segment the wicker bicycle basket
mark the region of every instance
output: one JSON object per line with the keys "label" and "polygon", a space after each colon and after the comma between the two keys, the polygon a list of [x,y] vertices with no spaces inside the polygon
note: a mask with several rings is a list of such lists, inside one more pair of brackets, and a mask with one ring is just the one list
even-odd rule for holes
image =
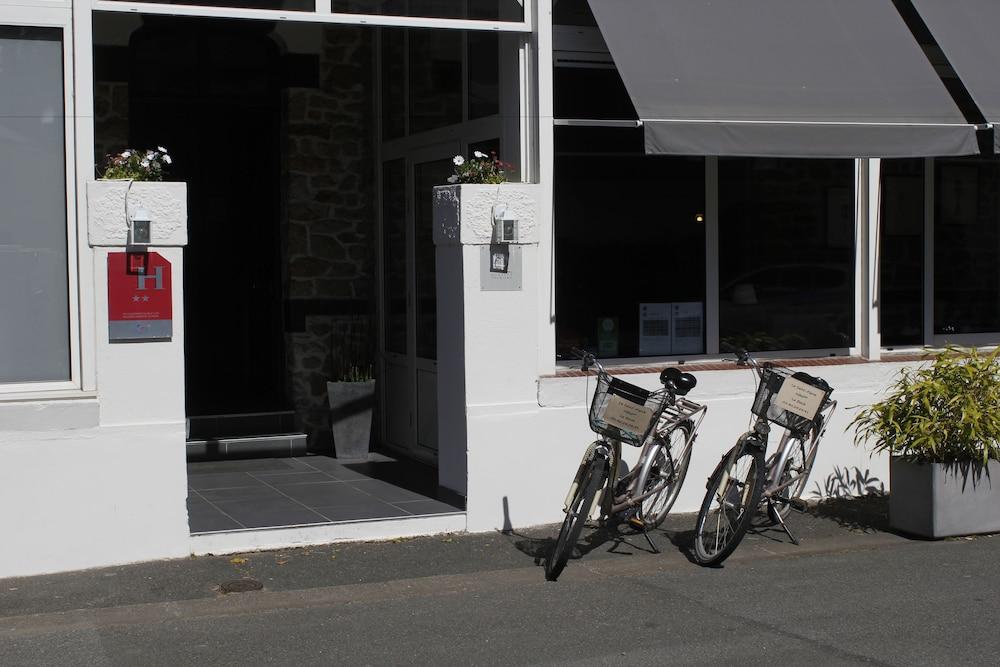
{"label": "wicker bicycle basket", "polygon": [[[762,371],[762,378],[757,390],[752,410],[754,414],[780,426],[789,429],[795,437],[803,438],[807,436],[813,425],[818,423],[819,415],[829,398],[833,390],[823,379],[801,372],[793,372],[783,367],[767,366]],[[811,417],[806,417],[776,405],[775,400],[788,378],[792,378],[820,391],[822,395],[819,406]]]}
{"label": "wicker bicycle basket", "polygon": [[665,392],[652,392],[602,372],[598,375],[597,384],[589,413],[590,427],[595,432],[634,446],[642,446],[651,431],[655,426],[665,406],[667,396]]}

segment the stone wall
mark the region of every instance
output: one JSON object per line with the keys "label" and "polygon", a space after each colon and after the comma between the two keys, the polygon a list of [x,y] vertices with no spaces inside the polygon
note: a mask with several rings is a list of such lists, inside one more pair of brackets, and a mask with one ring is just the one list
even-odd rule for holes
{"label": "stone wall", "polygon": [[98,169],[103,165],[106,155],[119,152],[128,147],[129,121],[129,90],[128,83],[124,81],[106,81],[96,80],[94,87],[95,146],[95,159]]}
{"label": "stone wall", "polygon": [[367,364],[374,358],[374,258],[375,228],[374,131],[371,69],[373,30],[351,27],[324,27],[317,88],[288,88],[284,163],[287,188],[286,219],[288,312],[293,314],[286,323],[286,358],[289,381],[289,395],[303,429],[316,448],[330,442],[326,382],[336,378],[342,366],[355,362]]}

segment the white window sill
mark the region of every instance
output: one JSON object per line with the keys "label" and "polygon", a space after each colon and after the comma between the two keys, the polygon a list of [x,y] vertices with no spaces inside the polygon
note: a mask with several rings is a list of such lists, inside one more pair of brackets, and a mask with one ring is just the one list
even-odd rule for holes
{"label": "white window sill", "polygon": [[85,429],[100,426],[100,405],[95,392],[67,391],[38,392],[31,394],[13,394],[0,397],[0,431],[53,431]]}

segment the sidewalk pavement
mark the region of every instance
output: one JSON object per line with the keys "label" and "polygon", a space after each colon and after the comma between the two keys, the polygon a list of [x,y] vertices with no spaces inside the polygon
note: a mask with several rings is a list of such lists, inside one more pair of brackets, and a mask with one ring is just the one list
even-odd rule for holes
{"label": "sidewalk pavement", "polygon": [[[1000,586],[1000,540],[989,536],[929,543],[887,532],[885,498],[827,501],[788,521],[801,543],[794,546],[780,530],[763,527],[748,536],[722,569],[698,568],[688,557],[694,515],[673,516],[652,537],[662,553],[653,555],[641,535],[588,529],[559,582],[545,582],[540,562],[551,545],[558,526],[480,535],[442,535],[377,543],[352,543],[235,555],[202,557],[0,581],[0,664],[21,664],[411,664],[612,663],[635,659],[689,663],[804,661],[835,663],[935,664],[941,661],[975,663],[1000,649],[996,624]],[[228,583],[258,581],[261,591],[224,594]]]}
{"label": "sidewalk pavement", "polygon": [[[544,579],[541,562],[552,547],[559,525],[550,525],[502,533],[440,535],[375,542],[357,542],[239,554],[159,561],[24,578],[0,579],[0,619],[34,614],[219,597],[222,584],[242,579],[258,580],[266,591],[285,591],[522,568],[538,566],[537,578]],[[881,547],[908,541],[888,531],[886,498],[835,500],[811,506],[809,514],[791,513],[788,524],[801,543],[794,546],[780,529],[760,527],[748,536],[727,562]],[[650,534],[661,553],[654,556],[642,535],[626,530],[585,530],[563,577],[571,578],[581,564],[605,567],[622,572],[647,569],[696,568],[689,556],[696,514],[669,515],[662,528]]]}

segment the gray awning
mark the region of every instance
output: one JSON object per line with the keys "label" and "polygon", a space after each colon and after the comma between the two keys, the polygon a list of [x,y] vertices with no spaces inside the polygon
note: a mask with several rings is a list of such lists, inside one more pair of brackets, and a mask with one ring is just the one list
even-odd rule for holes
{"label": "gray awning", "polygon": [[968,124],[889,0],[588,0],[646,132],[646,153],[794,157],[905,157],[978,154],[974,125]]}
{"label": "gray awning", "polygon": [[[1000,3],[994,0],[913,0],[913,4],[976,104],[990,123],[1000,123],[1000,42],[995,35],[1000,24]],[[995,132],[996,151],[1000,153],[1000,136]]]}

